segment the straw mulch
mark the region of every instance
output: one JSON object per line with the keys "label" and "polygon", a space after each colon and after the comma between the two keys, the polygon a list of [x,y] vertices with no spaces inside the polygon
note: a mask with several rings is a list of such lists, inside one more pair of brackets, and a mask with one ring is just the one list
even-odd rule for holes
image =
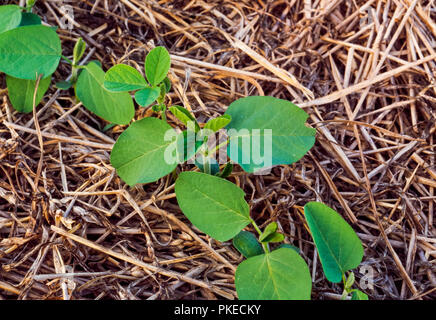
{"label": "straw mulch", "polygon": [[[172,55],[170,104],[180,104],[192,111],[201,122],[222,114],[232,101],[248,95],[268,95],[293,101],[310,114],[309,124],[317,129],[317,143],[308,155],[294,165],[276,167],[269,176],[246,175],[238,166],[230,179],[246,191],[253,217],[261,226],[276,220],[288,243],[298,246],[311,271],[313,279],[313,299],[339,299],[343,286],[329,283],[325,278],[301,211],[307,201],[319,200],[334,208],[353,226],[365,246],[364,268],[355,270],[357,285],[373,299],[436,299],[436,234],[434,218],[436,194],[435,141],[436,3],[424,0],[374,0],[182,1],[112,0],[50,1],[39,0],[35,9],[48,24],[59,26],[65,22],[63,3],[73,6],[73,30],[59,28],[65,55],[70,57],[75,40],[82,36],[87,43],[86,60],[100,59],[105,70],[117,63],[127,63],[142,70],[145,54],[156,45],[166,46]],[[179,210],[174,193],[174,182],[169,175],[155,183],[128,188],[119,178],[109,162],[110,148],[125,127],[115,127],[103,132],[104,122],[75,101],[73,92],[50,90],[34,115],[15,113],[8,100],[6,89],[0,89],[0,299],[235,299],[234,272],[243,257],[228,243],[219,243],[194,228]],[[55,74],[56,80],[66,79],[71,71],[63,62]],[[137,109],[136,119],[152,115],[151,110]],[[373,288],[365,286],[365,269],[370,271]],[[169,115],[175,127],[182,125]]]}

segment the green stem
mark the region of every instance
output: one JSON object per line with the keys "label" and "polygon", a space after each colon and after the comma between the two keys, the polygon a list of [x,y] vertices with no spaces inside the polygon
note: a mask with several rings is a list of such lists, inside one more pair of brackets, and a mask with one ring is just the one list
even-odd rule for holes
{"label": "green stem", "polygon": [[[256,231],[258,232],[259,236],[263,233],[262,232],[253,219],[250,218],[250,220]],[[265,253],[269,253],[270,251],[269,247],[267,243],[262,243],[261,241],[261,244],[265,252]]]}

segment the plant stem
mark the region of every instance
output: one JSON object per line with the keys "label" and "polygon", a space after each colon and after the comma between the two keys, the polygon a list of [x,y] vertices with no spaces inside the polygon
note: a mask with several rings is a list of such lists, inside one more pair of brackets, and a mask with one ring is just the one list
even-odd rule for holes
{"label": "plant stem", "polygon": [[[259,236],[263,233],[262,232],[253,219],[250,218],[250,220],[256,231],[258,232]],[[261,244],[265,252],[265,253],[269,253],[270,251],[269,247],[267,243],[262,243],[261,241]]]}

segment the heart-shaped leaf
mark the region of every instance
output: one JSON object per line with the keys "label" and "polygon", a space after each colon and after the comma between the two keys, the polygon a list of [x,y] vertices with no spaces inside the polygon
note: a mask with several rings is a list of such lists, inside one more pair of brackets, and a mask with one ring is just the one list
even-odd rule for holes
{"label": "heart-shaped leaf", "polygon": [[178,163],[177,159],[170,159],[165,155],[172,146],[176,150],[176,139],[165,139],[170,135],[177,138],[174,129],[165,122],[159,119],[150,117],[142,119],[133,123],[121,134],[113,147],[111,154],[111,163],[116,170],[118,174],[128,185],[132,186],[138,183],[148,183],[153,182],[173,171]]}
{"label": "heart-shaped leaf", "polygon": [[235,284],[239,299],[244,300],[306,300],[310,299],[311,293],[311,278],[308,266],[298,253],[291,249],[285,248],[281,248],[271,252],[251,257],[241,263],[238,267],[235,274]]}
{"label": "heart-shaped leaf", "polygon": [[2,33],[15,28],[19,26],[22,18],[21,12],[21,8],[19,6],[15,5],[3,5],[1,6],[0,7],[0,33]]}
{"label": "heart-shaped leaf", "polygon": [[94,113],[98,116],[110,122],[118,124],[128,124],[134,116],[135,111],[133,101],[130,95],[125,92],[117,93],[108,91],[103,86],[105,73],[95,62],[91,62],[81,71],[76,84],[76,95],[87,109]]}
{"label": "heart-shaped leaf", "polygon": [[150,51],[146,58],[145,63],[145,71],[147,79],[152,86],[156,86],[165,79],[170,68],[171,62],[170,56],[167,50],[163,47],[157,47]]}
{"label": "heart-shaped leaf", "polygon": [[249,211],[249,207],[244,198],[245,194],[244,191],[232,183],[224,179],[206,174],[197,172],[182,172],[177,180],[175,184],[175,190],[178,203],[181,209],[188,219],[199,229],[214,238],[220,241],[227,241],[239,233],[244,227],[250,223]]}
{"label": "heart-shaped leaf", "polygon": [[135,99],[138,104],[143,107],[147,107],[148,106],[152,103],[156,101],[156,100],[159,96],[160,92],[160,90],[157,86],[152,88],[147,88],[140,90],[135,93]]}
{"label": "heart-shaped leaf", "polygon": [[360,240],[349,224],[334,210],[322,203],[318,202],[309,202],[304,206],[305,217],[307,222],[316,246],[326,278],[330,281],[336,283],[341,282],[343,274],[347,271],[357,267],[363,259],[363,248]]}
{"label": "heart-shaped leaf", "polygon": [[[15,78],[7,75],[6,77],[6,81],[8,89],[9,98],[15,110],[25,113],[31,112],[33,109],[33,100],[36,83],[36,80],[28,80]],[[51,81],[51,77],[40,80],[36,96],[36,105],[38,105],[41,100],[48,89],[50,85]]]}
{"label": "heart-shaped leaf", "polygon": [[302,158],[315,142],[315,130],[306,126],[305,122],[308,116],[305,111],[288,101],[266,96],[252,96],[238,99],[230,105],[225,113],[231,116],[231,121],[227,128],[230,141],[228,148],[228,154],[231,159],[239,164],[246,172],[253,172],[276,165],[293,163]]}
{"label": "heart-shaped leaf", "polygon": [[261,245],[256,238],[251,232],[246,231],[242,231],[234,237],[232,241],[232,242],[234,246],[244,257],[249,258],[258,255],[263,254],[264,252]]}
{"label": "heart-shaped leaf", "polygon": [[52,74],[56,69],[61,58],[61,45],[59,37],[55,31],[49,27],[41,25],[31,25],[13,29],[0,34],[0,71],[16,78],[32,80],[36,80],[38,75],[42,75],[45,79]]}
{"label": "heart-shaped leaf", "polygon": [[145,80],[138,70],[128,65],[122,64],[117,64],[108,70],[105,75],[104,82],[104,86],[107,90],[115,92],[124,92],[136,90],[146,88],[147,84]]}

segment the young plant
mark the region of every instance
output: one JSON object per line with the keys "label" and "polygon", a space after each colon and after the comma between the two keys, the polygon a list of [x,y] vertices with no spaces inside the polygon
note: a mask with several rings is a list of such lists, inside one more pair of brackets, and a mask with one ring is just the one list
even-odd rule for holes
{"label": "young plant", "polygon": [[37,77],[41,77],[36,96],[36,105],[40,102],[45,93],[48,89],[51,82],[51,75],[56,70],[61,58],[62,51],[59,37],[53,28],[41,25],[41,19],[36,15],[30,12],[34,3],[29,3],[28,7],[24,8],[14,5],[6,5],[0,6],[0,72],[6,73],[6,81],[9,95],[12,105],[17,111],[27,113],[33,111],[33,96],[35,91]]}

